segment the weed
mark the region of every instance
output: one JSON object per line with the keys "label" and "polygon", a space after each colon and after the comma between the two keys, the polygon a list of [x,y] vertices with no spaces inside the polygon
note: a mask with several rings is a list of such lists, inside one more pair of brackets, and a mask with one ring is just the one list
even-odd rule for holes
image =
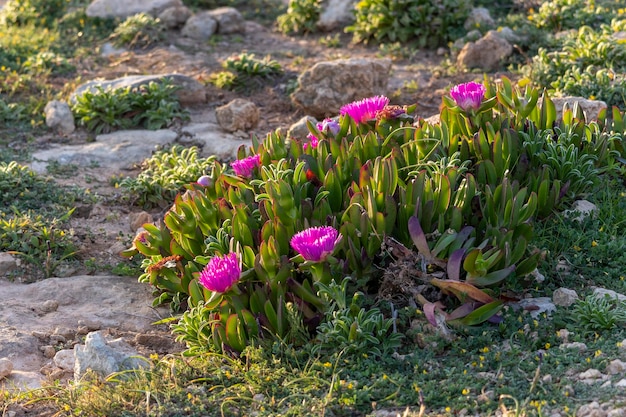
{"label": "weed", "polygon": [[114,45],[119,47],[126,46],[132,48],[144,48],[159,42],[164,39],[164,32],[165,28],[159,20],[146,13],[140,13],[129,17],[117,26],[110,37]]}
{"label": "weed", "polygon": [[286,13],[278,16],[276,20],[279,31],[285,34],[302,34],[311,33],[316,31],[316,26],[321,10],[321,4],[320,0],[290,0]]}

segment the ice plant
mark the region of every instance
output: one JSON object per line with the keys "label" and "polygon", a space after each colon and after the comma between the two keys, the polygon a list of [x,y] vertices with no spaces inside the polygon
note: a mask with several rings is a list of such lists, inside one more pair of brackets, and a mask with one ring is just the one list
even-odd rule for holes
{"label": "ice plant", "polygon": [[260,155],[257,154],[238,160],[232,162],[231,165],[236,175],[244,177],[251,177],[255,167],[260,166]]}
{"label": "ice plant", "polygon": [[319,139],[315,135],[311,134],[308,134],[307,137],[308,138],[310,142],[304,144],[303,147],[306,150],[310,144],[311,148],[317,148]]}
{"label": "ice plant", "polygon": [[307,261],[319,262],[325,260],[333,251],[340,237],[336,229],[329,226],[322,226],[318,227],[312,227],[304,230],[294,235],[290,242],[293,249],[301,255]]}
{"label": "ice plant", "polygon": [[238,258],[236,253],[231,253],[222,257],[217,256],[212,258],[200,274],[199,279],[199,283],[206,288],[211,291],[219,293],[223,293],[229,290],[233,285],[237,283],[241,275],[241,271]]}
{"label": "ice plant", "polygon": [[348,115],[358,124],[367,122],[368,120],[376,118],[377,114],[389,104],[389,99],[384,96],[375,96],[350,103],[341,107],[340,112],[342,116]]}
{"label": "ice plant", "polygon": [[450,95],[459,107],[465,111],[473,110],[477,110],[480,106],[484,98],[486,90],[482,84],[474,82],[469,82],[456,85],[450,91]]}

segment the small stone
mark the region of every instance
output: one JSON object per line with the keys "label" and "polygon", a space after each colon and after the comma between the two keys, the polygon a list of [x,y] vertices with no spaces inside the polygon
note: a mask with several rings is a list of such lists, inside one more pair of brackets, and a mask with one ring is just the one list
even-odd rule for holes
{"label": "small stone", "polygon": [[5,252],[0,252],[0,275],[3,275],[13,271],[18,267],[15,257],[9,253]]}
{"label": "small stone", "polygon": [[57,300],[47,300],[42,304],[41,309],[46,313],[48,313],[53,312],[57,310],[59,305]]}
{"label": "small stone", "polygon": [[562,259],[560,260],[559,260],[555,268],[557,272],[562,273],[567,273],[571,272],[571,268],[570,264],[566,260]]}
{"label": "small stone", "polygon": [[63,336],[66,340],[75,338],[74,337],[76,332],[72,329],[65,327],[58,327],[54,330],[53,334]]}
{"label": "small stone", "polygon": [[572,342],[570,343],[564,343],[560,345],[560,349],[575,349],[579,351],[579,352],[583,352],[587,351],[587,345],[581,342]]}
{"label": "small stone", "polygon": [[50,345],[46,345],[41,347],[40,348],[45,358],[50,359],[54,358],[56,351],[54,347]]}
{"label": "small stone", "polygon": [[444,56],[446,55],[448,51],[447,49],[443,47],[439,47],[436,52],[438,56]]}
{"label": "small stone", "polygon": [[617,374],[624,373],[626,370],[626,363],[622,362],[620,359],[617,359],[613,360],[607,365],[606,372],[611,375],[615,375]]}
{"label": "small stone", "polygon": [[31,335],[42,341],[48,340],[49,336],[50,336],[48,333],[39,331],[33,331],[32,333],[31,331]]}
{"label": "small stone", "polygon": [[552,383],[552,375],[548,374],[549,375],[545,375],[542,379],[542,382],[548,384]]}
{"label": "small stone", "polygon": [[75,124],[73,115],[67,102],[56,100],[52,100],[46,104],[44,109],[47,126],[58,131],[63,134],[69,134],[75,131]]}
{"label": "small stone", "polygon": [[0,380],[1,380],[10,375],[13,370],[13,364],[10,360],[6,358],[2,358],[1,360],[0,358]]}
{"label": "small stone", "polygon": [[495,393],[493,390],[489,390],[482,393],[477,397],[477,401],[480,403],[488,403],[494,401],[495,397]]}
{"label": "small stone", "polygon": [[566,210],[564,213],[565,216],[579,222],[581,222],[588,217],[593,216],[597,213],[598,210],[596,205],[586,200],[578,200],[574,202],[571,210]]}
{"label": "small stone", "polygon": [[570,333],[567,329],[561,329],[557,331],[557,337],[562,340],[563,343],[568,343],[568,340]]}
{"label": "small stone", "polygon": [[584,405],[579,408],[576,414],[577,417],[606,417],[607,413],[601,408],[599,403],[595,401]]}
{"label": "small stone", "polygon": [[622,379],[616,383],[615,386],[615,387],[619,387],[626,388],[626,379]]}
{"label": "small stone", "polygon": [[579,299],[578,295],[575,290],[570,289],[561,287],[554,291],[552,299],[555,305],[564,307],[568,307],[575,303]]}
{"label": "small stone", "polygon": [[531,276],[534,277],[534,278],[537,283],[541,283],[545,281],[546,278],[545,277],[536,267],[535,270],[530,273]]}
{"label": "small stone", "polygon": [[145,211],[143,211],[136,213],[129,213],[130,231],[135,232],[142,227],[145,223],[152,223],[153,219],[151,214]]}
{"label": "small stone", "polygon": [[626,415],[626,409],[624,408],[617,408],[619,409],[615,409],[608,411],[607,417],[625,417]]}
{"label": "small stone", "polygon": [[572,385],[566,385],[565,387],[564,385],[562,392],[564,396],[569,397],[574,397],[575,395],[575,391]]}
{"label": "small stone", "polygon": [[54,357],[53,361],[55,365],[59,368],[63,369],[65,371],[74,371],[75,359],[74,350],[64,349],[57,352]]}
{"label": "small stone", "polygon": [[64,336],[60,335],[52,334],[49,339],[51,344],[55,345],[62,344],[66,343],[67,339]]}
{"label": "small stone", "polygon": [[603,377],[603,375],[599,370],[592,368],[579,374],[578,377],[580,380],[591,379],[599,379]]}
{"label": "small stone", "polygon": [[600,297],[608,297],[613,300],[626,301],[626,296],[624,295],[608,289],[597,287],[593,289],[593,296]]}
{"label": "small stone", "polygon": [[265,396],[264,394],[255,394],[253,397],[253,401],[258,402],[264,402],[266,397]]}
{"label": "small stone", "polygon": [[229,132],[234,132],[238,130],[242,130],[247,131],[257,126],[259,121],[260,112],[256,104],[248,100],[237,98],[223,106],[216,108],[216,119],[221,128]]}

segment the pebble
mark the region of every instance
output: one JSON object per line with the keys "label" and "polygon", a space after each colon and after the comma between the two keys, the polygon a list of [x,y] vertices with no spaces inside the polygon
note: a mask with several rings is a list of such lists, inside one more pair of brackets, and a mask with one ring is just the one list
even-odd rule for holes
{"label": "pebble", "polygon": [[53,312],[57,310],[59,305],[58,301],[54,300],[47,300],[42,304],[41,309],[42,307],[43,312],[48,313]]}
{"label": "pebble", "polygon": [[6,358],[2,358],[1,360],[0,358],[0,380],[1,380],[10,375],[13,370],[13,364],[10,360]]}
{"label": "pebble", "polygon": [[560,349],[576,349],[580,351],[578,352],[583,352],[587,351],[587,345],[581,342],[572,342],[570,343],[564,343],[560,345]]}
{"label": "pebble", "polygon": [[615,359],[610,362],[607,366],[606,371],[608,374],[614,375],[622,373],[626,370],[626,363],[623,362],[619,359]]}
{"label": "pebble", "polygon": [[55,357],[56,351],[54,347],[50,345],[47,345],[40,347],[40,349],[43,353],[44,357],[48,358],[46,359],[51,359]]}

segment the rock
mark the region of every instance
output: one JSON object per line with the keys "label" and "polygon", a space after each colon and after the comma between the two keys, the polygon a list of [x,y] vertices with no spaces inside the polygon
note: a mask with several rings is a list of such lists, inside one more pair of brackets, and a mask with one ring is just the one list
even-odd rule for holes
{"label": "rock", "polygon": [[603,410],[598,402],[594,401],[584,405],[579,408],[576,414],[576,417],[606,417],[607,415],[606,411]]}
{"label": "rock", "polygon": [[113,56],[120,55],[123,53],[129,51],[125,48],[121,47],[119,48],[113,45],[113,43],[109,42],[104,42],[100,47],[100,55],[104,57],[109,57]]}
{"label": "rock", "polygon": [[582,353],[583,352],[587,351],[588,347],[587,349],[587,345],[581,342],[571,342],[569,343],[564,343],[560,345],[560,349],[564,350],[567,349],[575,349]]}
{"label": "rock", "polygon": [[554,291],[552,298],[555,305],[558,306],[568,307],[575,303],[579,299],[578,295],[575,290],[570,289],[566,288],[559,288]]}
{"label": "rock", "polygon": [[591,368],[586,371],[582,372],[578,375],[579,380],[596,379],[600,379],[604,376],[599,370]]}
{"label": "rock", "polygon": [[483,31],[493,28],[496,24],[493,18],[492,18],[488,9],[481,7],[477,7],[472,9],[464,24],[465,30],[469,31],[473,29],[478,29]]}
{"label": "rock", "polygon": [[510,27],[506,26],[503,27],[498,29],[497,34],[512,44],[514,44],[522,41],[524,37],[521,37],[513,31]]}
{"label": "rock", "polygon": [[354,13],[354,9],[357,2],[356,0],[327,0],[323,5],[317,24],[317,28],[322,31],[330,31],[347,26],[355,20]]}
{"label": "rock", "polygon": [[299,120],[295,123],[291,125],[287,131],[287,137],[292,139],[303,140],[307,137],[310,132],[307,126],[307,121],[314,125],[319,122],[314,117],[310,116],[304,116]]}
{"label": "rock", "polygon": [[583,112],[587,122],[596,121],[600,112],[601,111],[607,108],[606,102],[598,100],[593,100],[581,97],[571,96],[567,96],[563,97],[551,97],[557,112],[557,119],[561,119],[565,105],[572,110],[576,103]]}
{"label": "rock", "polygon": [[567,329],[563,328],[564,329],[559,329],[557,332],[557,338],[559,338],[563,343],[567,343],[569,339],[570,334],[571,334]]}
{"label": "rock", "polygon": [[211,123],[193,123],[184,127],[183,133],[191,136],[194,140],[202,143],[203,154],[207,156],[211,155],[215,155],[219,158],[227,160],[232,159],[236,157],[237,149],[241,146],[250,146],[251,140],[242,140],[229,133],[225,133],[217,124]]}
{"label": "rock", "polygon": [[540,283],[544,282],[546,278],[545,277],[536,267],[529,275],[533,277],[535,281],[535,282]]}
{"label": "rock", "polygon": [[120,131],[96,136],[96,141],[82,145],[67,145],[54,147],[33,153],[33,161],[30,166],[32,170],[38,173],[45,173],[47,164],[54,160],[63,166],[73,164],[83,167],[88,167],[95,163],[101,166],[105,166],[114,171],[120,171],[131,168],[140,163],[151,156],[156,148],[161,148],[176,141],[177,134],[171,130],[163,129],[154,131],[143,130]]}
{"label": "rock", "polygon": [[626,379],[621,379],[621,380],[617,382],[617,383],[613,386],[618,387],[626,388]]}
{"label": "rock", "polygon": [[536,298],[531,298],[523,299],[517,302],[512,304],[513,307],[519,307],[526,311],[528,311],[533,318],[537,318],[541,314],[545,313],[549,314],[552,312],[556,311],[556,306],[554,305],[549,297],[538,297]]}
{"label": "rock", "polygon": [[217,34],[224,34],[245,33],[246,27],[245,20],[241,14],[237,9],[230,7],[221,7],[208,11],[207,14],[217,21]]}
{"label": "rock", "polygon": [[597,288],[593,288],[593,294],[591,295],[598,297],[608,297],[612,299],[616,299],[620,301],[626,301],[626,295],[621,294],[616,292],[612,290],[596,287]]}
{"label": "rock", "polygon": [[164,10],[158,15],[158,19],[169,29],[175,29],[179,27],[184,25],[188,19],[192,16],[192,12],[188,7],[184,6],[179,6],[175,7],[170,7]]}
{"label": "rock", "polygon": [[509,42],[494,31],[490,31],[476,42],[470,42],[465,45],[459,53],[456,64],[460,67],[470,69],[478,68],[487,71],[495,70],[502,62],[506,58],[512,54],[513,48]]}
{"label": "rock", "polygon": [[48,313],[53,312],[57,310],[59,305],[58,301],[54,300],[47,300],[43,302],[41,306],[41,310],[46,313]]}
{"label": "rock", "polygon": [[611,375],[622,374],[626,371],[626,363],[622,362],[620,359],[614,359],[607,365],[606,372]]}
{"label": "rock", "polygon": [[54,356],[53,363],[59,368],[65,371],[74,371],[75,363],[74,349],[62,349],[57,352]]}
{"label": "rock", "polygon": [[40,348],[45,358],[52,359],[56,354],[56,350],[53,346],[49,345],[47,345],[40,347]]}
{"label": "rock", "polygon": [[209,11],[198,13],[190,17],[186,22],[181,31],[182,35],[189,38],[200,41],[207,41],[212,35],[216,33],[218,26],[217,20],[211,15]]}
{"label": "rock", "polygon": [[162,334],[146,333],[142,334],[136,334],[134,342],[137,344],[144,346],[161,354],[170,353],[174,351],[178,351],[182,350],[180,345],[177,344],[174,339],[171,335],[166,336]]}
{"label": "rock", "polygon": [[180,88],[175,94],[182,105],[192,105],[206,102],[206,93],[204,85],[193,78],[180,74],[170,74],[142,75],[136,75],[123,77],[111,80],[94,80],[84,83],[77,87],[70,97],[70,102],[74,103],[78,97],[88,91],[92,92],[96,92],[99,87],[105,90],[109,89],[113,90],[130,87],[132,89],[154,82],[159,83],[166,79]]}
{"label": "rock", "polygon": [[153,218],[151,214],[144,211],[136,213],[130,213],[129,216],[130,230],[133,232],[137,232],[141,228],[142,228],[144,224],[153,222]]}
{"label": "rock", "polygon": [[292,101],[306,113],[320,119],[336,115],[342,106],[351,102],[373,96],[384,94],[387,86],[391,67],[391,59],[352,58],[319,62],[302,73],[298,78],[298,86],[292,95]]}
{"label": "rock", "polygon": [[89,17],[112,18],[125,18],[143,12],[156,16],[162,11],[171,7],[179,7],[183,6],[182,0],[135,0],[131,1],[125,0],[94,0],[87,8],[85,13]]}
{"label": "rock", "polygon": [[567,210],[563,213],[566,217],[571,218],[576,221],[580,222],[588,217],[596,214],[598,210],[596,205],[586,200],[578,200],[574,202],[571,210]]}
{"label": "rock", "polygon": [[63,134],[69,134],[75,131],[75,124],[73,115],[67,102],[56,100],[52,100],[45,105],[44,110],[46,120],[46,124],[48,127],[56,130]]}
{"label": "rock", "polygon": [[607,417],[626,417],[626,408],[618,408],[610,410],[609,410],[607,414]]}
{"label": "rock", "polygon": [[4,379],[5,378],[11,374],[13,370],[13,362],[6,358],[1,358],[0,361],[0,380]]}
{"label": "rock", "polygon": [[86,336],[84,345],[76,345],[74,349],[75,361],[74,376],[77,381],[86,374],[89,369],[102,376],[105,377],[113,373],[125,370],[143,368],[148,366],[148,362],[143,358],[128,344],[121,339],[118,339],[108,342],[101,332],[92,332]]}
{"label": "rock", "polygon": [[258,125],[260,113],[258,107],[252,102],[241,98],[237,98],[223,106],[218,107],[216,110],[216,119],[221,128],[227,131],[232,132],[239,130],[250,130]]}
{"label": "rock", "polygon": [[4,275],[13,271],[17,268],[17,262],[15,258],[12,254],[5,252],[0,252],[0,275]]}

